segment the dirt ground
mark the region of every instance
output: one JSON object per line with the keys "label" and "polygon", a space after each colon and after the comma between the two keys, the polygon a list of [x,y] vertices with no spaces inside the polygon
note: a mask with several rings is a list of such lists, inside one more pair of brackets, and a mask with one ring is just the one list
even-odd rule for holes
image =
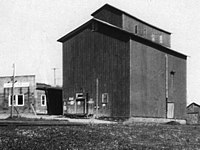
{"label": "dirt ground", "polygon": [[156,150],[167,149],[194,150],[200,149],[200,126],[182,125],[151,124],[137,123],[130,125],[123,125],[119,123],[117,124],[89,124],[82,126],[16,126],[0,127],[0,149],[6,150],[8,149],[19,150],[17,149],[26,150],[41,150],[39,149],[48,150],[55,150],[59,149],[68,150],[87,150],[91,149],[100,150],[120,150],[124,149],[137,150],[149,149]]}
{"label": "dirt ground", "polygon": [[[84,119],[78,118],[80,119],[74,118],[68,118],[62,115],[35,115],[31,113],[29,114],[20,114],[20,117],[18,118],[24,118],[22,119],[26,118],[31,120],[32,118],[32,120],[36,119],[36,120],[40,119],[45,120],[63,121],[67,121],[73,123],[90,123],[94,124],[92,123],[99,124],[103,124],[107,123],[105,124],[116,123],[112,121],[101,120],[92,118]],[[10,117],[10,114],[8,114],[0,113],[0,122]],[[16,113],[14,116],[15,117],[17,117]]]}

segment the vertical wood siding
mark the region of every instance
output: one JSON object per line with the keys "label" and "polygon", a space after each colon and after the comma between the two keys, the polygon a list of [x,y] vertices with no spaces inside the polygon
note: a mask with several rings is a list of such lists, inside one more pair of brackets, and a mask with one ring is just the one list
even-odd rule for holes
{"label": "vertical wood siding", "polygon": [[[152,34],[156,35],[155,36],[155,42],[165,46],[168,47],[172,46],[171,45],[170,42],[171,42],[170,38],[170,34],[168,34],[159,30],[149,26],[141,22],[136,20],[131,17],[128,16],[124,14],[122,15],[123,19],[123,22],[122,20],[123,24],[122,27],[123,29],[132,33],[135,33],[135,25],[139,26],[138,27],[138,35],[150,40],[152,40]],[[160,43],[160,41],[159,36],[162,35],[163,39],[163,43]],[[143,31],[146,30],[146,32]]]}
{"label": "vertical wood siding", "polygon": [[131,41],[130,48],[131,46],[130,55],[130,100],[131,114],[132,116],[155,117],[165,117],[166,115],[166,111],[165,88],[165,54],[157,50],[139,43],[132,40]]}
{"label": "vertical wood siding", "polygon": [[[129,46],[127,39],[120,39],[120,36],[117,37],[115,33],[109,30],[103,26],[98,26],[98,32],[93,32],[89,29],[86,29],[64,43],[63,56],[63,86],[64,96],[66,99],[71,96],[75,96],[75,93],[83,91],[85,93],[89,93],[89,97],[95,100],[96,94],[96,79],[99,78],[99,104],[100,108],[99,111],[100,115],[107,116],[128,116],[129,114],[129,62],[129,54],[128,50]],[[102,93],[109,93],[109,102],[104,108],[101,102],[101,98]]]}
{"label": "vertical wood siding", "polygon": [[[97,24],[97,29],[95,32],[91,31],[91,27],[84,29],[63,43],[63,91],[65,101],[70,97],[75,97],[75,93],[79,92],[88,93],[90,98],[96,101],[96,79],[99,78],[99,107],[100,105],[99,113],[103,116],[122,117],[127,116],[157,117],[166,118],[166,65],[165,54],[168,53],[169,59],[169,72],[173,69],[176,73],[174,81],[174,88],[173,97],[169,94],[169,101],[174,102],[175,108],[175,118],[183,118],[185,112],[184,107],[186,107],[186,57],[172,51],[168,51],[160,46],[151,43],[147,41],[146,42],[136,37],[132,37],[135,39],[129,40],[129,36],[125,35],[121,31],[110,28],[105,25]],[[102,93],[109,93],[109,103],[105,106],[102,105],[101,100]],[[71,107],[70,113],[74,111],[74,106],[69,106],[68,104],[68,110]],[[177,108],[180,104],[181,108]],[[171,90],[169,86],[169,93]],[[169,80],[169,85],[171,81]]]}
{"label": "vertical wood siding", "polygon": [[[175,108],[175,118],[180,119],[180,118],[184,118],[186,114],[186,60],[184,59],[182,59],[172,55],[168,55],[169,60],[169,78],[168,82],[169,88],[169,102],[174,102]],[[173,71],[174,73],[174,75],[173,75],[170,72]],[[171,76],[175,76],[173,77]],[[173,78],[175,79],[172,79]]]}
{"label": "vertical wood siding", "polygon": [[93,16],[98,19],[99,19],[114,25],[119,27],[122,28],[122,13],[119,12],[115,10],[111,9],[104,9],[100,11]]}

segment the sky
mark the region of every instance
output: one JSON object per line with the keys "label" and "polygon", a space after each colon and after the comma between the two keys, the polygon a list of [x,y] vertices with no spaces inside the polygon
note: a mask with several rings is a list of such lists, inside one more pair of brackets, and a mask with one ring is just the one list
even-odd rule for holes
{"label": "sky", "polygon": [[54,73],[53,68],[56,68],[56,85],[62,85],[62,44],[56,41],[60,38],[92,18],[91,14],[106,3],[114,6],[124,11],[153,25],[172,33],[171,38],[171,48],[188,56],[187,61],[187,104],[194,102],[200,105],[200,36],[200,12],[200,0],[123,0],[46,0],[0,0],[0,64],[0,76],[7,76],[12,75],[13,69],[12,67],[15,63],[16,75],[36,75],[36,81],[54,85]]}

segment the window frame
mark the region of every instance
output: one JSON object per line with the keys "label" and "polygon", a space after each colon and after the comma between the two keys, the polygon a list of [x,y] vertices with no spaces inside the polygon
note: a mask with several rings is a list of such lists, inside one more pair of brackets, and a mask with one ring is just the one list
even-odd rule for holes
{"label": "window frame", "polygon": [[155,41],[155,34],[153,33],[152,32],[151,39],[154,43]]}
{"label": "window frame", "polygon": [[160,35],[159,37],[159,41],[162,45],[163,41],[163,35]]}
{"label": "window frame", "polygon": [[147,29],[145,27],[143,30],[143,37],[147,37]]}
{"label": "window frame", "polygon": [[[16,101],[17,105],[15,106],[24,106],[24,94],[19,94],[17,96],[17,100]],[[19,97],[19,95],[22,96],[22,105],[19,105],[18,99]]]}
{"label": "window frame", "polygon": [[[14,101],[13,106],[19,106],[24,106],[25,101],[24,100],[24,94],[17,94],[19,95],[14,95]],[[11,103],[11,96],[13,95],[9,95],[8,100],[8,105],[9,107],[12,106]],[[18,100],[18,96],[21,95],[22,95],[22,105],[21,104],[19,105]]]}
{"label": "window frame", "polygon": [[[47,102],[46,99],[46,95],[45,94],[41,94],[41,97],[40,96],[41,100],[41,106],[46,106]],[[44,98],[44,100],[42,98],[43,96]],[[44,102],[44,103],[43,105],[43,100]]]}
{"label": "window frame", "polygon": [[135,25],[134,28],[134,33],[137,34],[138,34],[138,25]]}
{"label": "window frame", "polygon": [[[102,98],[101,102],[104,104],[107,104],[109,101],[109,94],[107,93],[102,93]],[[107,98],[106,101],[104,100],[106,95]]]}

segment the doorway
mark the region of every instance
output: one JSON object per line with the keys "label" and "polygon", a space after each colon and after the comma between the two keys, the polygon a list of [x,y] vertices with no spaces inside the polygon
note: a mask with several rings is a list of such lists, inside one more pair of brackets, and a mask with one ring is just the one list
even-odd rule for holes
{"label": "doorway", "polygon": [[174,103],[172,102],[168,102],[167,105],[167,118],[171,118],[170,119],[174,118]]}
{"label": "doorway", "polygon": [[85,110],[85,99],[80,99],[76,100],[76,105],[75,103],[76,107],[76,114],[85,114],[86,113]]}

